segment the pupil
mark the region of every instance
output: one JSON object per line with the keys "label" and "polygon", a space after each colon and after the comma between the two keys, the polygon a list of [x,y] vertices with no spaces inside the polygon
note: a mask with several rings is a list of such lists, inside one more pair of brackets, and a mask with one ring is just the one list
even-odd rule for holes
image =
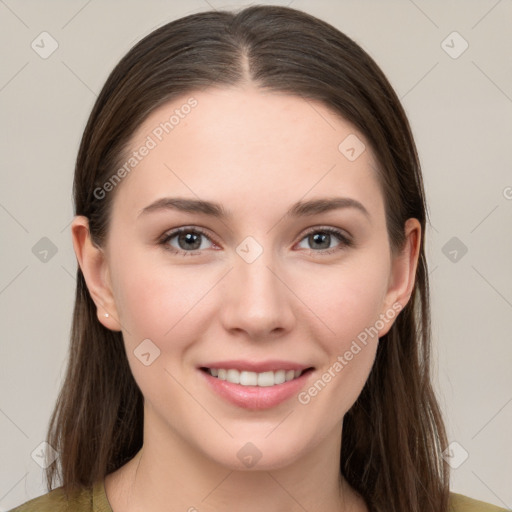
{"label": "pupil", "polygon": [[[324,242],[324,246],[320,248],[328,248],[329,246],[328,237],[331,235],[323,233],[321,234],[315,234],[312,236],[314,243],[318,243],[322,244],[322,240]],[[327,244],[325,244],[325,242],[327,239]]]}
{"label": "pupil", "polygon": [[[186,234],[179,237],[179,239],[180,243],[183,239],[186,241],[185,247],[182,246],[182,248],[197,249],[200,245],[200,241],[198,244],[199,236],[196,234],[186,233]],[[180,245],[181,247],[181,242]]]}

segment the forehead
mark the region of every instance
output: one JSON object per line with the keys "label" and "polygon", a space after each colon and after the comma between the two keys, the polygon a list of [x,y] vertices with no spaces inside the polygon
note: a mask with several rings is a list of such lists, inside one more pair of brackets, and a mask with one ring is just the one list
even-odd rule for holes
{"label": "forehead", "polygon": [[321,103],[292,95],[249,88],[215,88],[186,94],[163,105],[150,114],[134,135],[124,164],[128,172],[119,187],[117,202],[138,212],[150,202],[161,197],[170,196],[209,199],[226,204],[230,211],[264,209],[260,214],[271,214],[271,206],[288,205],[302,199],[330,196],[348,196],[363,202],[377,216],[383,205],[377,181],[376,166],[372,152],[363,135],[350,124]]}

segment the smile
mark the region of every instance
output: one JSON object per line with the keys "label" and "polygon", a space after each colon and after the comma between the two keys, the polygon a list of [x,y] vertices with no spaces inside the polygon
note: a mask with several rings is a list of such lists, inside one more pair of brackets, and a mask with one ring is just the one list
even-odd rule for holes
{"label": "smile", "polygon": [[240,408],[256,410],[270,409],[289,400],[297,395],[300,391],[315,374],[315,368],[298,362],[280,360],[276,359],[263,361],[234,359],[230,360],[203,362],[197,369],[207,387],[216,395],[222,399]]}
{"label": "smile", "polygon": [[202,368],[202,370],[207,372],[212,376],[224,381],[245,386],[250,386],[269,387],[285,383],[293,380],[301,376],[306,370],[283,370],[267,371],[258,373],[251,371],[240,371],[236,369],[212,368]]}

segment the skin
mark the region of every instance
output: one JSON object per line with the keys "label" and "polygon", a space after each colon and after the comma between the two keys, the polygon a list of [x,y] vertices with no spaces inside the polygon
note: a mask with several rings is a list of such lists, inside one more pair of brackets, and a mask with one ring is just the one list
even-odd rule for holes
{"label": "skin", "polygon": [[[110,229],[105,246],[97,249],[90,241],[87,218],[76,217],[71,228],[77,258],[98,311],[98,319],[106,328],[122,331],[131,370],[145,398],[143,447],[136,457],[105,479],[107,496],[115,512],[176,510],[223,511],[366,511],[366,504],[339,475],[343,417],[360,393],[372,367],[378,343],[376,336],[305,406],[294,397],[273,408],[260,411],[243,409],[225,401],[207,387],[196,366],[209,361],[237,358],[253,360],[284,359],[316,367],[304,389],[319,379],[365,328],[370,327],[395,304],[406,306],[413,288],[422,228],[416,219],[409,219],[404,226],[407,241],[401,253],[392,253],[385,224],[384,199],[376,178],[376,163],[365,137],[323,105],[290,95],[267,93],[250,85],[234,88],[217,88],[186,95],[156,109],[133,136],[132,149],[139,148],[150,133],[192,95],[199,104],[137,165],[115,190]],[[201,213],[187,213],[166,209],[140,214],[145,207],[158,199],[169,196],[216,201],[233,213],[233,218],[221,221]],[[344,208],[296,219],[283,216],[295,201],[337,196],[354,198],[367,208],[368,217],[355,208]],[[182,226],[203,228],[209,238],[200,237],[201,250],[182,256],[171,251],[186,248],[176,237],[167,242],[168,249],[157,241],[164,233]],[[351,236],[354,246],[346,247],[333,235],[323,245],[307,236],[311,228],[334,227]],[[337,147],[350,134],[356,134],[367,148],[355,161],[349,161]],[[254,262],[248,264],[235,250],[248,235],[254,238],[264,251]],[[146,367],[133,352],[147,338],[160,348],[160,356]],[[236,454],[249,441],[263,454],[256,465],[247,469]],[[394,323],[392,318],[377,334],[382,337]],[[326,255],[324,247],[340,249]]]}

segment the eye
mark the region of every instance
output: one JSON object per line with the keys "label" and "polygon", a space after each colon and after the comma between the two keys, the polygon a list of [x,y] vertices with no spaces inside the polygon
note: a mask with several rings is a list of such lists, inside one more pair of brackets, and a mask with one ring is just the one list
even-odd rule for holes
{"label": "eye", "polygon": [[[188,253],[192,254],[196,251],[200,251],[208,248],[208,243],[206,246],[202,243],[205,239],[213,243],[207,235],[200,229],[196,227],[193,228],[183,227],[164,234],[159,243],[163,245],[166,249],[171,251],[176,254],[180,254],[184,256]],[[175,238],[175,244],[173,242]]]}
{"label": "eye", "polygon": [[[158,243],[165,247],[165,249],[182,256],[191,255],[198,255],[201,251],[209,248],[208,242],[214,246],[216,245],[207,234],[199,228],[195,227],[181,227],[173,230],[164,234]],[[340,230],[328,227],[312,228],[301,240],[302,244],[304,240],[313,247],[309,252],[321,255],[327,255],[349,247],[354,246],[353,241]],[[331,243],[337,240],[338,244],[333,247]],[[203,242],[208,241],[205,246]]]}
{"label": "eye", "polygon": [[[353,246],[353,241],[340,230],[333,228],[326,228],[323,227],[319,228],[314,228],[307,233],[305,237],[301,240],[301,244],[304,240],[314,248],[309,251],[323,255],[331,254],[345,248]],[[334,247],[331,246],[331,242],[336,241],[336,238],[339,243]]]}

